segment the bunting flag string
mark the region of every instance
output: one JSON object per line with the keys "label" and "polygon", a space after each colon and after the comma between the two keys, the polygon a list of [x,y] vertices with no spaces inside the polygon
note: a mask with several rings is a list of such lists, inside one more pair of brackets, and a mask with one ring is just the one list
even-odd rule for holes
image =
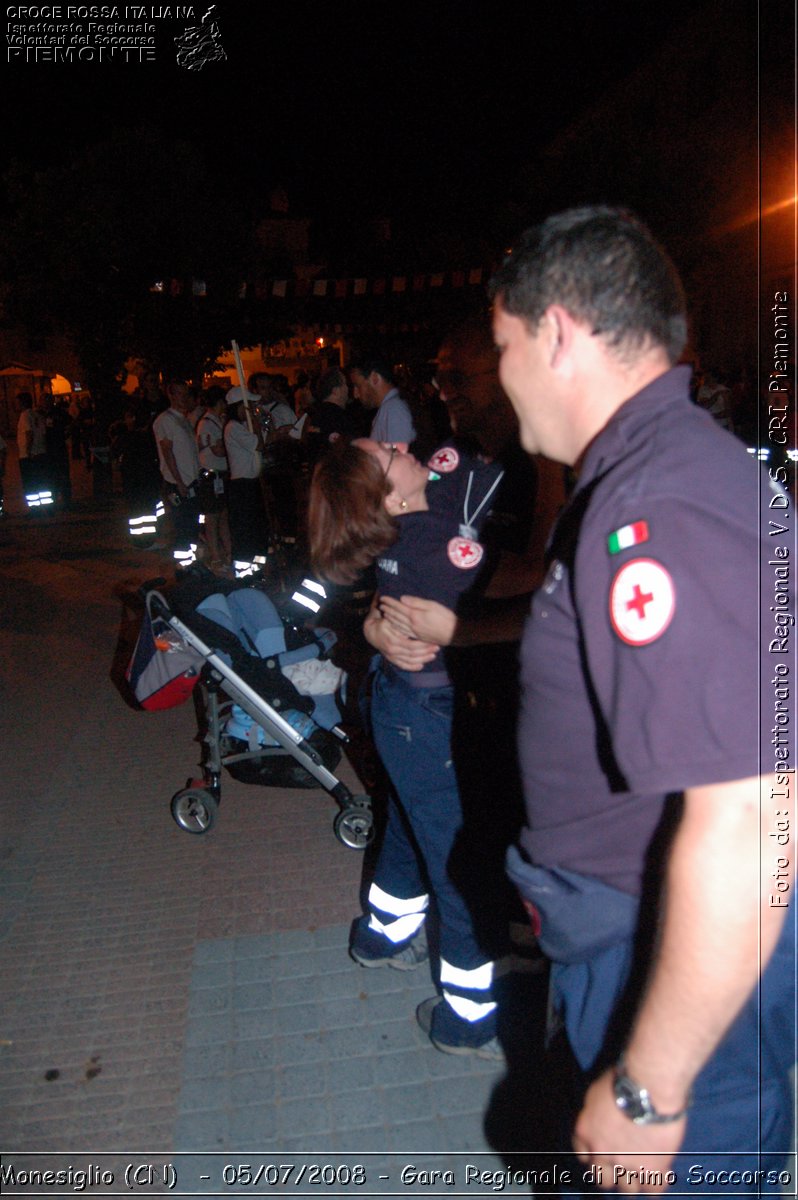
{"label": "bunting flag string", "polygon": [[[254,298],[259,300],[276,299],[305,299],[344,300],[348,298],[398,296],[414,293],[481,286],[488,279],[489,271],[481,266],[444,272],[421,273],[370,278],[360,277],[337,279],[329,278],[299,279],[277,278],[241,283],[237,293],[240,299]],[[210,289],[204,280],[183,281],[173,279],[155,282],[150,288],[150,292],[175,296],[184,293],[195,296],[206,296]]]}

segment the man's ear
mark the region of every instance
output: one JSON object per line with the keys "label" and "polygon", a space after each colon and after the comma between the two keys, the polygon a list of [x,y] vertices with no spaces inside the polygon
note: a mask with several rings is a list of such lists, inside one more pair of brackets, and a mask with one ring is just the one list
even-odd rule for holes
{"label": "man's ear", "polygon": [[553,369],[560,369],[572,352],[575,329],[575,323],[569,312],[563,306],[554,304],[546,310],[543,319],[547,342],[546,342],[549,358],[549,366]]}

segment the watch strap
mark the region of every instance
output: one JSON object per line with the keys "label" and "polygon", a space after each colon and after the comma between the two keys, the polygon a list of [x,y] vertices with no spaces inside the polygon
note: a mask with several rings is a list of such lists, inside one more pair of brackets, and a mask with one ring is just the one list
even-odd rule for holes
{"label": "watch strap", "polygon": [[630,1077],[626,1069],[624,1058],[621,1056],[616,1065],[614,1074],[613,1089],[617,1107],[636,1124],[669,1124],[682,1119],[687,1113],[690,1103],[690,1096],[684,1107],[679,1112],[664,1114],[659,1112],[655,1107],[647,1090]]}

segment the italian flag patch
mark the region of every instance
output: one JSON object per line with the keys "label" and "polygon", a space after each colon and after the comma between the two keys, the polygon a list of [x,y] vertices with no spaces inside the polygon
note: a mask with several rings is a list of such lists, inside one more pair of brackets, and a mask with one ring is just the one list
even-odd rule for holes
{"label": "italian flag patch", "polygon": [[649,537],[649,529],[646,521],[638,521],[620,528],[608,536],[608,549],[610,554],[617,554],[624,550],[648,541]]}

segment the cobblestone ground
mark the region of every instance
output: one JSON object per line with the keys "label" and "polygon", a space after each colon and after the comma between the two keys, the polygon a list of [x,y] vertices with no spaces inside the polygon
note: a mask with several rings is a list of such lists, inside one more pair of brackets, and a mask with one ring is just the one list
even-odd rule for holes
{"label": "cobblestone ground", "polygon": [[[119,679],[137,632],[136,589],[169,566],[165,554],[129,548],[120,500],[97,506],[83,465],[75,466],[76,500],[70,511],[32,519],[20,512],[13,460],[6,481],[7,513],[0,524],[0,676],[4,786],[0,800],[0,945],[4,984],[0,1006],[0,1142],[22,1163],[87,1166],[121,1175],[132,1161],[177,1164],[177,1191],[236,1193],[235,1173],[222,1180],[223,1164],[284,1161],[293,1166],[363,1165],[367,1182],[328,1171],[303,1194],[435,1193],[436,1186],[400,1184],[399,1171],[408,1163],[443,1170],[465,1170],[465,1160],[495,1172],[514,1160],[508,1152],[539,1148],[533,1099],[552,1093],[537,1071],[544,982],[530,978],[508,995],[510,1069],[435,1052],[415,1024],[414,1007],[433,990],[428,972],[363,971],[346,956],[348,927],[357,910],[364,856],[337,843],[331,829],[337,806],[325,792],[249,787],[226,777],[219,823],[210,834],[193,838],[173,824],[169,798],[196,771],[200,753],[192,704],[150,715],[127,703]],[[140,1175],[141,1190],[169,1194],[168,1180]],[[352,788],[363,790],[346,759],[339,771]],[[116,1187],[101,1180],[96,1189],[112,1195]],[[301,1193],[296,1176],[284,1186]]]}

